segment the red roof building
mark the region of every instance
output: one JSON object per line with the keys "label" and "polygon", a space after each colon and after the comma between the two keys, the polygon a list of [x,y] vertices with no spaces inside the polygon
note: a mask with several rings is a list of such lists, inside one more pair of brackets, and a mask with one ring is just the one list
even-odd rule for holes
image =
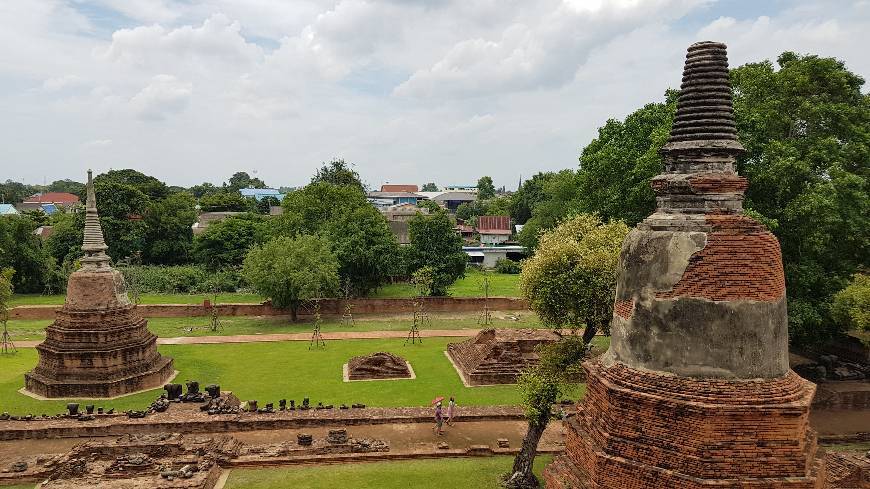
{"label": "red roof building", "polygon": [[68,206],[79,203],[80,201],[79,197],[74,194],[63,192],[48,192],[44,193],[39,193],[32,195],[24,200],[23,204],[52,204]]}
{"label": "red roof building", "polygon": [[382,184],[380,191],[383,192],[404,192],[415,193],[419,191],[418,185],[402,184]]}
{"label": "red roof building", "polygon": [[495,245],[503,243],[509,239],[512,233],[511,221],[509,216],[479,216],[477,223],[477,231],[480,235],[482,245]]}

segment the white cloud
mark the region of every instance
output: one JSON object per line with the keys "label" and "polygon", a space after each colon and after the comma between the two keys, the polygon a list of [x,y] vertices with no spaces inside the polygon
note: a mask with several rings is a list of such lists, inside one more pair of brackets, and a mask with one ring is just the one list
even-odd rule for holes
{"label": "white cloud", "polygon": [[152,0],[9,0],[0,7],[0,85],[0,165],[11,161],[29,181],[41,181],[44,175],[80,178],[87,164],[99,169],[129,165],[175,184],[187,185],[207,180],[219,182],[238,170],[254,171],[274,185],[305,183],[322,161],[338,156],[353,162],[367,181],[456,183],[491,174],[499,185],[515,186],[517,178],[543,170],[576,167],[578,153],[609,117],[623,117],[645,103],[660,99],[665,88],[678,86],[686,47],[696,40],[710,38],[728,43],[731,65],[771,58],[785,50],[839,57],[855,72],[870,78],[870,59],[862,47],[870,43],[870,2],[842,2],[835,9],[822,0],[800,0],[761,8],[748,0],[736,0],[709,8],[713,0]]}
{"label": "white cloud", "polygon": [[193,91],[193,85],[189,82],[183,82],[171,75],[162,74],[154,77],[151,83],[130,99],[129,105],[134,114],[141,119],[154,120],[162,120],[169,116],[183,111],[187,106]]}

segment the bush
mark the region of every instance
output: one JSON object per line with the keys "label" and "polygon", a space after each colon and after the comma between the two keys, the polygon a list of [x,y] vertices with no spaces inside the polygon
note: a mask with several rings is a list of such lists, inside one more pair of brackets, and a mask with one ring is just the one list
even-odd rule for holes
{"label": "bush", "polygon": [[232,268],[226,268],[212,271],[202,266],[185,265],[183,266],[137,266],[119,267],[125,278],[129,289],[135,287],[139,293],[194,293],[235,292],[244,285],[239,270]]}
{"label": "bush", "polygon": [[499,273],[508,274],[519,274],[521,271],[521,266],[519,262],[508,259],[498,259],[495,266],[495,270]]}
{"label": "bush", "polygon": [[870,331],[870,275],[860,274],[854,276],[852,281],[847,287],[835,294],[831,310],[832,316],[841,331]]}

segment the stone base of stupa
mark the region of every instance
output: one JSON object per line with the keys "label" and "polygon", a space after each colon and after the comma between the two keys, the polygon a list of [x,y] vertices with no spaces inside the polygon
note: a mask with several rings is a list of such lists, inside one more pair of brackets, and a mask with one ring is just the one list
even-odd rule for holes
{"label": "stone base of stupa", "polygon": [[824,464],[807,416],[816,386],[791,372],[781,378],[749,380],[698,379],[633,369],[617,363],[607,367],[594,360],[584,363],[588,380],[586,397],[577,415],[566,422],[566,452],[547,467],[543,475],[548,489],[690,489],[713,488],[816,489],[824,487]]}
{"label": "stone base of stupa", "polygon": [[139,372],[120,377],[97,380],[57,380],[32,371],[25,374],[25,390],[29,393],[42,398],[79,399],[88,398],[111,398],[162,387],[174,377],[173,358],[160,356],[151,367]]}

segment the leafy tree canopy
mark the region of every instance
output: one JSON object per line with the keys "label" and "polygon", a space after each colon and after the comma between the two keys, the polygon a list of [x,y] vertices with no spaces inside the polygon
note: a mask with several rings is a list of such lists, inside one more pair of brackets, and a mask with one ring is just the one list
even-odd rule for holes
{"label": "leafy tree canopy", "polygon": [[148,196],[134,186],[105,179],[97,183],[95,178],[94,187],[98,210],[105,240],[109,248],[107,253],[116,261],[129,257],[143,250],[146,231],[146,225],[142,219],[150,203]]}
{"label": "leafy tree canopy", "polygon": [[477,200],[485,200],[493,198],[495,195],[495,189],[492,178],[489,176],[484,176],[478,179],[477,186],[478,191],[477,196]]}
{"label": "leafy tree canopy", "polygon": [[462,238],[455,232],[453,223],[445,211],[439,211],[427,216],[419,214],[409,221],[410,255],[411,272],[427,266],[433,268],[433,277],[431,289],[431,296],[442,296],[447,294],[447,287],[464,274],[468,256],[462,251]]}
{"label": "leafy tree canopy", "polygon": [[440,210],[441,206],[436,202],[432,200],[426,199],[418,200],[417,206],[420,208],[429,210],[430,212],[434,212]]}
{"label": "leafy tree canopy", "polygon": [[95,187],[100,184],[104,185],[111,184],[122,185],[132,187],[145,195],[149,199],[155,200],[164,198],[170,193],[168,187],[161,181],[154,177],[146,175],[138,171],[131,169],[123,169],[121,170],[112,170],[94,177],[94,183]]}
{"label": "leafy tree canopy", "polygon": [[870,275],[858,273],[854,276],[852,281],[849,285],[834,296],[832,308],[832,316],[842,332],[855,331],[861,331],[870,332]]}
{"label": "leafy tree canopy", "polygon": [[261,246],[256,246],[251,249],[244,261],[243,273],[248,283],[259,293],[270,298],[274,306],[281,308],[289,308],[292,320],[296,321],[298,309],[302,301],[322,297],[328,297],[337,293],[339,284],[338,269],[338,261],[330,249],[330,245],[324,238],[308,235],[303,235],[295,238],[285,237],[278,237]]}
{"label": "leafy tree canopy", "polygon": [[52,280],[51,274],[54,267],[53,261],[43,248],[39,238],[32,233],[37,226],[29,219],[22,216],[3,216],[0,220],[0,269],[11,268],[16,271],[12,283],[14,288],[22,293],[42,293]]}
{"label": "leafy tree canopy", "polygon": [[398,242],[386,221],[379,211],[369,205],[363,205],[350,210],[337,217],[327,224],[325,233],[329,238],[339,263],[339,273],[342,283],[350,294],[357,296],[364,296],[385,283],[391,275],[393,264],[391,258],[398,254]]}
{"label": "leafy tree canopy", "polygon": [[434,183],[430,182],[426,183],[422,186],[421,191],[426,192],[438,192],[439,190],[438,186]]}
{"label": "leafy tree canopy", "polygon": [[529,301],[531,307],[547,324],[574,329],[585,325],[584,340],[590,342],[597,330],[609,331],[616,284],[616,271],[621,244],[629,229],[622,221],[603,223],[598,216],[590,214],[578,214],[563,221],[555,228],[541,235],[539,246],[535,254],[524,262],[520,279],[520,291]]}
{"label": "leafy tree canopy", "polygon": [[366,187],[362,182],[358,173],[353,169],[353,165],[342,159],[334,159],[329,162],[324,162],[322,166],[311,180],[311,184],[323,182],[339,186],[349,186],[356,187],[365,193]]}
{"label": "leafy tree canopy", "polygon": [[269,233],[268,224],[262,216],[251,214],[234,216],[212,223],[200,234],[194,239],[193,254],[198,262],[212,269],[217,269],[241,265],[250,248],[267,240]]}
{"label": "leafy tree canopy", "polygon": [[254,210],[255,204],[251,200],[244,197],[237,191],[223,191],[219,192],[206,194],[201,198],[199,202],[201,210],[205,212],[245,212]]}
{"label": "leafy tree canopy", "polygon": [[149,263],[166,265],[187,263],[191,251],[193,235],[191,226],[196,219],[195,201],[192,196],[186,193],[175,193],[159,201],[151,203],[146,211],[144,218],[147,227],[145,241],[144,257]]}
{"label": "leafy tree canopy", "polygon": [[318,181],[286,195],[282,204],[284,211],[280,217],[277,227],[280,233],[285,235],[306,234],[312,234],[320,232],[332,221],[345,214],[364,206],[369,206],[364,193],[357,185],[337,185],[322,181]]}
{"label": "leafy tree canopy", "polygon": [[530,249],[535,249],[538,245],[539,234],[543,231],[554,227],[560,221],[569,215],[580,212],[580,203],[581,193],[578,174],[570,170],[563,170],[549,176],[541,182],[543,193],[548,197],[534,204],[531,218],[527,221],[518,236],[519,242]]}
{"label": "leafy tree canopy", "polygon": [[238,191],[243,188],[266,188],[267,186],[264,181],[258,178],[252,178],[247,172],[241,171],[233,174],[230,178],[225,186],[229,191]]}

